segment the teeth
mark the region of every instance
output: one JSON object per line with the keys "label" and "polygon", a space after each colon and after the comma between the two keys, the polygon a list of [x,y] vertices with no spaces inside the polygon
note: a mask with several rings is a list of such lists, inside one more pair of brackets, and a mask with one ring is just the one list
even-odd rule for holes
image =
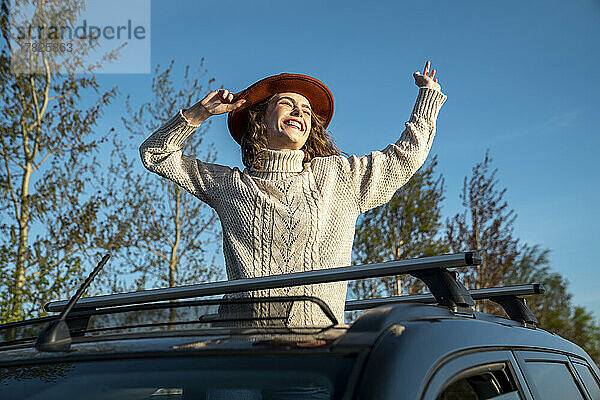
{"label": "teeth", "polygon": [[292,120],[284,122],[288,125],[293,126],[300,130],[302,130],[302,128],[301,124],[296,121],[295,121]]}

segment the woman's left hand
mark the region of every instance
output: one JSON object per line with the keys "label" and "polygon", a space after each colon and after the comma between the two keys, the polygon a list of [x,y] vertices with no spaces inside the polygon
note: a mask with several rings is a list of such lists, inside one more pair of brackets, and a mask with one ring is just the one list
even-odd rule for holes
{"label": "woman's left hand", "polygon": [[424,70],[422,74],[418,71],[413,74],[415,80],[415,84],[420,87],[426,87],[434,89],[440,91],[441,88],[435,77],[436,72],[435,68],[430,71],[430,61],[427,61]]}

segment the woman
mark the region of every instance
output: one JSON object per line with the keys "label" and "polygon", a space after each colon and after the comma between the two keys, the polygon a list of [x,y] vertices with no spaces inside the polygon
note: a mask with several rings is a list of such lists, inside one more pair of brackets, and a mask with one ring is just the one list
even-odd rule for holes
{"label": "woman", "polygon": [[[173,181],[216,210],[223,228],[223,250],[229,279],[239,279],[350,265],[356,219],[361,213],[388,202],[396,190],[402,186],[425,161],[433,140],[437,113],[446,99],[427,61],[423,73],[413,73],[419,93],[410,119],[397,142],[363,157],[342,157],[325,131],[333,115],[333,96],[323,83],[306,75],[284,74],[267,77],[235,95],[223,89],[212,92],[189,109],[181,110],[147,139],[140,147],[142,162],[147,169]],[[245,170],[207,163],[182,155],[182,143],[206,118],[228,112],[228,128],[234,138],[241,146]],[[304,295],[318,297],[327,303],[339,321],[343,321],[347,282],[332,283],[252,292],[251,296]],[[331,323],[318,307],[308,302],[294,303],[288,321],[290,325],[320,325]],[[263,304],[259,315],[267,316],[273,311]]]}

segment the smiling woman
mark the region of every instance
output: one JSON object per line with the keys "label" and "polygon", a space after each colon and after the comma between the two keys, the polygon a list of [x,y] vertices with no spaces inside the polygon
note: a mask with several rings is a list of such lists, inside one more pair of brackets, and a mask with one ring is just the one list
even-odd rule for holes
{"label": "smiling woman", "polygon": [[311,114],[310,103],[305,97],[300,94],[289,92],[284,92],[272,96],[268,101],[267,110],[265,114],[265,123],[267,130],[267,144],[268,148],[276,150],[298,150],[303,147],[311,130]]}
{"label": "smiling woman", "polygon": [[265,157],[263,150],[267,149],[280,150],[295,150],[302,149],[304,153],[304,163],[317,156],[339,155],[340,153],[330,136],[326,133],[325,122],[321,117],[312,111],[309,100],[299,94],[291,92],[282,92],[274,95],[252,106],[248,110],[249,115],[248,128],[241,139],[242,160],[245,166],[259,170],[263,168]]}
{"label": "smiling woman", "polygon": [[[382,150],[360,157],[343,157],[325,131],[333,116],[334,103],[332,94],[322,82],[309,76],[297,74],[279,74],[261,80],[235,95],[224,89],[214,91],[190,108],[180,111],[142,143],[140,151],[143,164],[147,169],[173,181],[216,210],[223,228],[223,248],[228,278],[237,279],[257,277],[350,265],[356,219],[361,213],[388,202],[396,190],[406,183],[417,169],[424,163],[435,135],[437,113],[446,99],[428,62],[422,74],[414,72],[415,84],[420,87],[413,111],[399,139]],[[227,112],[230,135],[241,145],[244,170],[200,161],[182,154],[182,144],[201,123],[211,116]],[[253,297],[303,295],[316,297],[325,301],[339,321],[343,321],[347,285],[344,281],[325,284],[257,291],[243,295]],[[313,302],[295,302],[287,318],[287,326],[316,326],[330,323],[329,319]],[[260,309],[247,310],[256,318],[268,320],[270,315],[281,312],[259,302]]]}

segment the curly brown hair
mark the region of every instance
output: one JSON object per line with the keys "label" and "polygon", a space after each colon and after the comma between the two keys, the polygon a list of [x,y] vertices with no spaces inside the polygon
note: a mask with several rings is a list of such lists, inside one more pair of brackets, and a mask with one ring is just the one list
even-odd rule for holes
{"label": "curly brown hair", "polygon": [[[267,126],[264,120],[269,102],[273,96],[253,105],[248,109],[249,117],[248,128],[241,138],[241,144],[242,160],[244,165],[249,168],[251,167],[257,170],[264,169],[265,150],[267,149],[267,138],[266,136]],[[332,138],[326,131],[324,124],[324,120],[315,113],[311,113],[311,130],[305,144],[301,149],[304,153],[304,158],[303,162],[308,162],[316,157],[335,155],[340,155],[340,151],[335,144]]]}

